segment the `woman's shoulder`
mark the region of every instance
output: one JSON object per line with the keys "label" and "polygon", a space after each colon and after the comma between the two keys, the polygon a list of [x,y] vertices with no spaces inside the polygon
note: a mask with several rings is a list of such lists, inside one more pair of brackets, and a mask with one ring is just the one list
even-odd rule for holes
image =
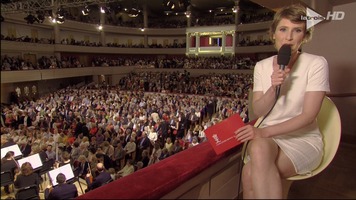
{"label": "woman's shoulder", "polygon": [[300,58],[303,60],[310,61],[322,62],[326,62],[326,59],[322,56],[317,55],[303,52],[303,53],[300,54]]}
{"label": "woman's shoulder", "polygon": [[273,61],[274,57],[276,57],[276,55],[275,55],[268,57],[257,62],[258,65],[263,65],[261,66],[266,65],[270,66],[270,65]]}

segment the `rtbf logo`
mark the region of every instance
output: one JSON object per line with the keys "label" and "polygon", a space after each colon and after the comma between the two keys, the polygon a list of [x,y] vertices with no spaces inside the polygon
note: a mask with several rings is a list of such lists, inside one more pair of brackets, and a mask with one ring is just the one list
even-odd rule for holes
{"label": "rtbf logo", "polygon": [[301,16],[301,20],[306,20],[307,22],[307,29],[308,29],[314,26],[324,20],[340,20],[344,19],[345,15],[345,12],[341,11],[333,11],[335,12],[328,11],[326,18],[311,9],[307,8],[306,11],[307,16]]}

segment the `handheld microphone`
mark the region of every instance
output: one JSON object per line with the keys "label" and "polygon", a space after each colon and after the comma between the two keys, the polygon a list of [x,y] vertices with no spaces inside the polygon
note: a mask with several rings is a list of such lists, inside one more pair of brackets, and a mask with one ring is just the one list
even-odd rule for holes
{"label": "handheld microphone", "polygon": [[[277,59],[277,63],[280,67],[283,71],[288,64],[290,60],[291,54],[291,46],[286,44],[284,44],[280,49],[278,53]],[[278,85],[276,89],[276,97],[277,99],[280,93],[280,85]]]}

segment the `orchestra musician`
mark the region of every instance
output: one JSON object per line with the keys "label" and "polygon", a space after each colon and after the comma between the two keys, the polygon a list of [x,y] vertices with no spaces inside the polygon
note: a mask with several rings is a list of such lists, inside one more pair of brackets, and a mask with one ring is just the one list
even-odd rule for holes
{"label": "orchestra musician", "polygon": [[54,199],[58,200],[71,199],[77,197],[78,195],[77,187],[74,184],[70,183],[66,183],[66,178],[64,174],[63,173],[59,173],[56,178],[56,180],[58,184],[57,186],[53,187],[50,185],[45,189],[45,199]]}
{"label": "orchestra musician", "polygon": [[[10,171],[12,176],[14,177],[14,176],[18,171],[20,167],[19,166],[17,162],[14,158],[14,152],[12,151],[8,151],[10,152],[7,152],[3,159],[1,161],[1,172]],[[5,185],[4,188],[4,190],[6,194],[10,194],[9,187],[9,185]]]}

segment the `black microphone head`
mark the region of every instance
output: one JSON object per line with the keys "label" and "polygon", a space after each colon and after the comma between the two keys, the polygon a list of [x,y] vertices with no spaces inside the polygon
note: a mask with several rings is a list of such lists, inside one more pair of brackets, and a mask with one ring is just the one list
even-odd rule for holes
{"label": "black microphone head", "polygon": [[284,66],[288,65],[289,61],[290,61],[291,53],[291,46],[286,44],[284,44],[279,50],[277,60],[277,64],[280,65],[284,65]]}

